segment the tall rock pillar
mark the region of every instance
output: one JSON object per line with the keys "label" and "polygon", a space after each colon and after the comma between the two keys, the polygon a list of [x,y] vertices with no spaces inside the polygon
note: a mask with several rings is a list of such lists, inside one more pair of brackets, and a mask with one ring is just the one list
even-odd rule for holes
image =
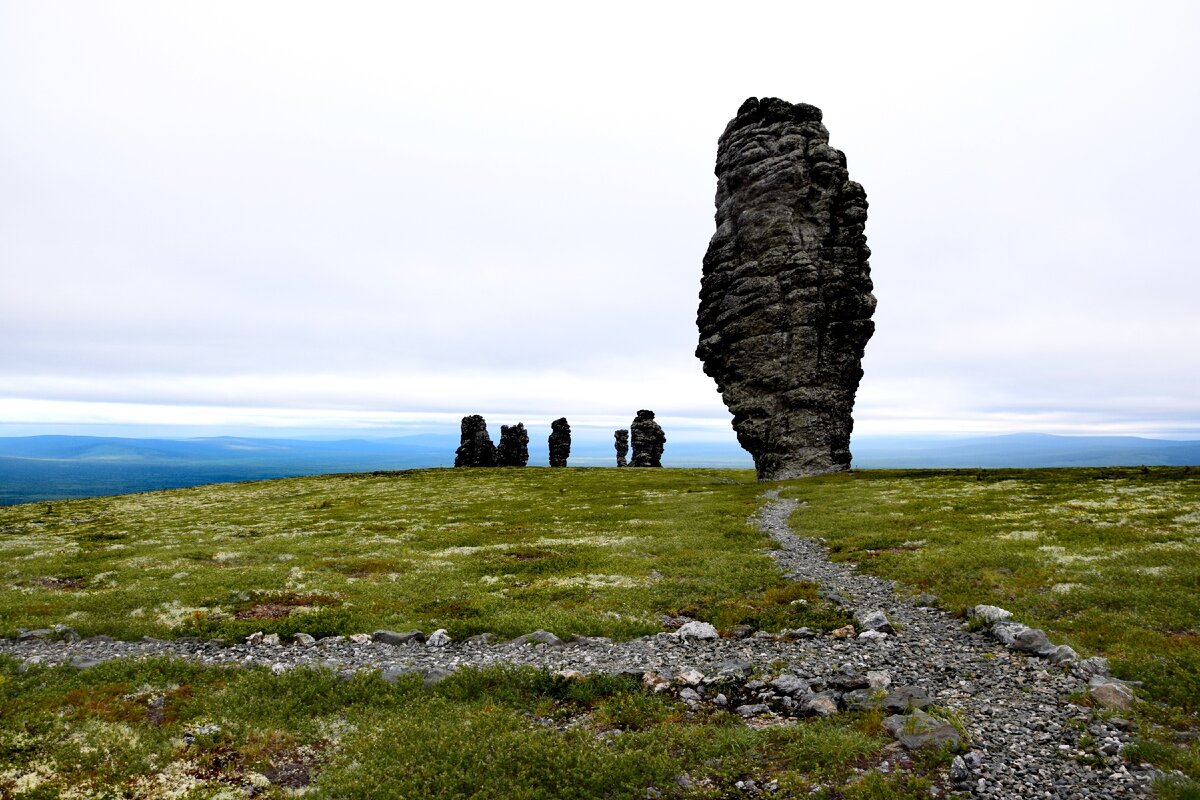
{"label": "tall rock pillar", "polygon": [[698,317],[699,345],[696,351],[733,416],[732,424],[742,445],[753,457],[760,480],[778,480],[849,469],[853,403],[862,374],[861,359],[875,326],[871,319],[875,307],[864,227],[867,215],[866,192],[849,178],[844,154],[830,146],[819,108],[772,98],[749,98],[719,138],[717,158],[716,229],[704,258]]}

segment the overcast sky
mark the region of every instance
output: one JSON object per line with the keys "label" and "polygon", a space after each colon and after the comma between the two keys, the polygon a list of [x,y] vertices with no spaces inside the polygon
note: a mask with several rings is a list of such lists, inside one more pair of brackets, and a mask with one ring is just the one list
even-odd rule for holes
{"label": "overcast sky", "polygon": [[732,439],[723,403],[693,355],[701,259],[712,231],[716,138],[748,95],[815,104],[871,203],[867,227],[878,306],[855,416],[860,434],[1046,431],[1200,437],[1200,276],[1196,256],[1200,217],[1200,4],[1191,2],[783,3],[49,3],[0,1],[0,434],[410,432],[479,412],[493,422],[541,423],[558,416],[611,429],[647,407],[684,435]]}

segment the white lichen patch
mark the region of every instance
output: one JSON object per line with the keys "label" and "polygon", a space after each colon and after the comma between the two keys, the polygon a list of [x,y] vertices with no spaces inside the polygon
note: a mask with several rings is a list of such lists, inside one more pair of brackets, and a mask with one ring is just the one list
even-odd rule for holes
{"label": "white lichen patch", "polygon": [[997,538],[1008,540],[1015,540],[1020,541],[1037,539],[1042,534],[1038,531],[1034,530],[1017,530],[999,534]]}
{"label": "white lichen patch", "polygon": [[644,582],[630,576],[622,575],[589,574],[585,575],[547,578],[539,584],[544,586],[565,587],[600,588],[630,588],[645,584]]}
{"label": "white lichen patch", "polygon": [[224,551],[215,553],[212,557],[212,560],[220,564],[225,564],[236,560],[241,557],[241,553],[234,551]]}
{"label": "white lichen patch", "polygon": [[177,601],[171,601],[158,606],[155,618],[158,623],[169,628],[175,627],[187,620],[201,615],[211,616],[214,610],[206,606],[185,606]]}
{"label": "white lichen patch", "polygon": [[1051,592],[1058,594],[1063,594],[1068,593],[1076,589],[1083,588],[1084,584],[1073,582],[1063,582],[1054,584],[1051,588]]}

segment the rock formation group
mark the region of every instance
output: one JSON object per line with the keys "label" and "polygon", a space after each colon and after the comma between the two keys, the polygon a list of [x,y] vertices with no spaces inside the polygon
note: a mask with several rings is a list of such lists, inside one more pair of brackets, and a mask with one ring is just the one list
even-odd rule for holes
{"label": "rock formation group", "polygon": [[875,307],[864,230],[868,204],[862,186],[849,179],[844,153],[831,147],[820,109],[773,98],[749,98],[719,138],[717,157],[716,229],[704,258],[698,315],[699,345],[696,352],[733,415],[732,423],[742,446],[753,456],[760,480],[778,480],[849,469],[853,403],[862,374],[861,358],[875,327],[871,319]]}
{"label": "rock formation group", "polygon": [[[481,415],[469,415],[462,418],[460,444],[456,451],[454,467],[527,466],[529,459],[529,437],[524,424],[502,425],[499,446],[494,445],[487,430],[486,422]],[[617,466],[660,467],[666,437],[652,410],[639,410],[629,429],[620,429],[613,432]],[[563,417],[553,421],[548,439],[549,463],[551,467],[566,467],[571,451],[571,429],[567,419]],[[632,433],[632,462],[627,461]]]}

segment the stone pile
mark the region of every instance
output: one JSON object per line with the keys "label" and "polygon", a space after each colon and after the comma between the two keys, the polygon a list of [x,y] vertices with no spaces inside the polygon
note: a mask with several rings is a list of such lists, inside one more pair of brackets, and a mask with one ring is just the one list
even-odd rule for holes
{"label": "stone pile", "polygon": [[699,343],[696,353],[730,410],[740,444],[753,456],[760,480],[778,480],[849,469],[853,403],[862,374],[861,361],[866,344],[875,330],[871,317],[875,308],[864,229],[868,205],[863,187],[849,179],[844,153],[831,147],[820,109],[775,98],[749,98],[719,138],[717,158],[716,229],[704,258],[698,315]]}
{"label": "stone pile", "polygon": [[551,432],[548,438],[549,452],[549,463],[551,467],[566,467],[571,447],[571,429],[566,417],[554,420],[551,425]]}
{"label": "stone pile", "polygon": [[653,411],[643,409],[638,411],[635,419],[631,424],[630,431],[632,442],[632,467],[662,467],[661,459],[666,441],[665,435],[658,423],[654,421],[655,415]]}
{"label": "stone pile", "polygon": [[497,450],[497,466],[527,466],[529,457],[528,448],[529,437],[522,422],[512,426],[502,425],[500,441]]}
{"label": "stone pile", "polygon": [[496,467],[497,459],[496,447],[489,436],[484,418],[479,415],[464,416],[461,422],[460,445],[456,451],[454,467]]}

